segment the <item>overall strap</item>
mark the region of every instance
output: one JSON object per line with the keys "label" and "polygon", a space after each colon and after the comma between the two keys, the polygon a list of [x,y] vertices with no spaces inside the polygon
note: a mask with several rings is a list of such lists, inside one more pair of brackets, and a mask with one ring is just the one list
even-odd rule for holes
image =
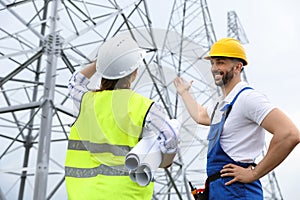
{"label": "overall strap", "polygon": [[250,89],[254,90],[252,89],[254,88],[248,87],[244,87],[243,89],[238,92],[238,93],[234,98],[230,104],[232,106],[235,102],[238,97],[241,93],[242,92],[245,90]]}
{"label": "overall strap", "polygon": [[226,117],[227,118],[231,110],[233,105],[236,101],[239,95],[245,90],[250,89],[254,89],[250,87],[245,87],[239,91],[231,102],[230,104],[226,104],[221,110],[222,112],[223,110]]}

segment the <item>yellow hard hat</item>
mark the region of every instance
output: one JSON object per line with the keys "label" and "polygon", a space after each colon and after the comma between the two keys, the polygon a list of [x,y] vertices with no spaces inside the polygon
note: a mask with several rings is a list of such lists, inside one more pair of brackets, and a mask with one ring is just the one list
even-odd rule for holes
{"label": "yellow hard hat", "polygon": [[208,60],[211,60],[212,57],[223,57],[238,58],[242,60],[244,66],[248,64],[245,51],[243,47],[239,41],[233,38],[223,38],[214,43],[211,47],[209,54],[209,56],[205,57],[204,58]]}

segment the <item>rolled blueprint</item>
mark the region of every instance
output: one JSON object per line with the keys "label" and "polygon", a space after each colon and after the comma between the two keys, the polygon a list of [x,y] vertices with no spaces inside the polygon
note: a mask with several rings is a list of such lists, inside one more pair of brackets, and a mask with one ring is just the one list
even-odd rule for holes
{"label": "rolled blueprint", "polygon": [[172,125],[173,129],[171,132],[166,129],[162,128],[160,133],[156,134],[150,131],[147,137],[143,137],[137,144],[126,156],[125,162],[125,166],[129,171],[129,176],[131,180],[138,183],[139,185],[144,186],[148,185],[153,178],[155,171],[159,168],[165,168],[171,165],[176,154],[177,146],[178,142],[177,135],[179,131],[180,126],[176,119],[167,121]]}
{"label": "rolled blueprint", "polygon": [[155,135],[147,137],[139,141],[137,145],[127,154],[125,162],[125,166],[130,170],[135,170],[137,169],[139,165],[146,163],[150,168],[151,169],[157,169],[159,166],[161,162],[162,158],[162,154],[160,150],[159,144]]}
{"label": "rolled blueprint", "polygon": [[153,178],[153,173],[154,173],[147,164],[142,164],[138,166],[136,170],[130,170],[129,172],[129,176],[132,181],[136,182],[141,186],[147,186]]}
{"label": "rolled blueprint", "polygon": [[129,175],[132,181],[137,182],[139,185],[144,186],[148,185],[153,178],[155,171],[157,170],[161,163],[162,159],[162,155],[157,138],[158,137],[154,135],[142,139],[138,143],[127,155],[126,157],[125,164],[126,168],[129,169]]}
{"label": "rolled blueprint", "polygon": [[134,170],[129,170],[129,176],[132,181],[136,182],[136,173],[135,175],[136,171]]}
{"label": "rolled blueprint", "polygon": [[141,164],[137,169],[135,175],[136,177],[136,181],[139,185],[144,186],[148,185],[153,178],[154,171],[151,170],[150,166],[149,166],[146,164]]}

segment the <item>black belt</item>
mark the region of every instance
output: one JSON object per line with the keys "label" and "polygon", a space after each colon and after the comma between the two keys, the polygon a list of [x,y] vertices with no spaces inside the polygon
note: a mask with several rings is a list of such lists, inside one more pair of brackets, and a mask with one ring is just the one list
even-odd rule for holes
{"label": "black belt", "polygon": [[[207,178],[208,183],[212,182],[220,178],[221,178],[221,174],[222,173],[218,172],[212,175]],[[254,163],[250,163],[249,166],[252,165],[250,166],[256,167],[256,164]]]}
{"label": "black belt", "polygon": [[216,173],[208,177],[205,182],[205,187],[203,192],[200,192],[195,195],[194,196],[195,200],[208,200],[209,198],[209,187],[210,183],[220,178],[221,178],[221,173],[219,172]]}
{"label": "black belt", "polygon": [[207,178],[208,183],[210,183],[220,178],[221,178],[221,174],[222,173],[218,172],[212,175]]}

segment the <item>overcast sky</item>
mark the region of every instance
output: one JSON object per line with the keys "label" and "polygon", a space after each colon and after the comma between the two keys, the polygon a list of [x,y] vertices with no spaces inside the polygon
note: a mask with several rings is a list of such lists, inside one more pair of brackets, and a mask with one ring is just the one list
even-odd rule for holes
{"label": "overcast sky", "polygon": [[[249,42],[245,47],[248,57],[249,64],[246,69],[246,72],[249,83],[256,89],[262,92],[276,105],[281,109],[294,121],[298,128],[300,128],[300,114],[299,101],[300,103],[299,82],[300,66],[296,59],[299,55],[300,37],[300,2],[296,0],[266,0],[262,1],[254,0],[228,0],[224,1],[218,0],[207,0],[208,5],[216,35],[218,39],[226,37],[227,21],[227,12],[233,10],[237,13],[247,35]],[[300,148],[299,144],[290,155],[275,171],[284,199],[291,200],[299,198],[300,194],[298,183],[300,175],[299,171],[300,167]],[[155,9],[168,9],[168,5],[162,5],[160,0],[152,0],[147,2],[161,4]],[[154,22],[156,19],[163,20],[158,11],[157,14],[151,16]]]}

